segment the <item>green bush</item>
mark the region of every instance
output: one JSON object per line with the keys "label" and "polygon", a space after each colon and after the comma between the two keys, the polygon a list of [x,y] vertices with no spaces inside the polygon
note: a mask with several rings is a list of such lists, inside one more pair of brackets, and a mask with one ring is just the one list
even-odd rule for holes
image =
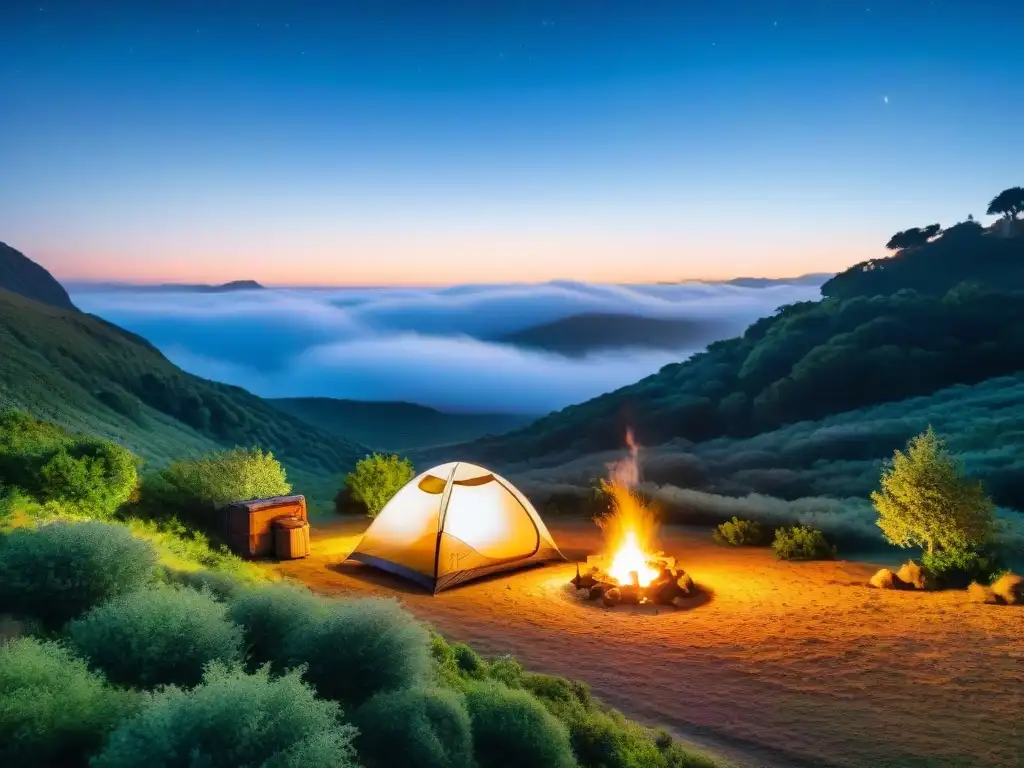
{"label": "green bush", "polygon": [[346,476],[343,486],[350,491],[352,501],[362,503],[370,517],[375,517],[392,497],[414,477],[414,469],[409,460],[393,455],[375,453],[357,462],[353,471]]}
{"label": "green bush", "polygon": [[0,476],[8,486],[20,489],[38,500],[72,505],[84,514],[101,518],[110,517],[118,508],[129,500],[137,487],[139,458],[115,443],[72,435],[53,425],[16,411],[5,411],[0,416]]}
{"label": "green bush", "polygon": [[734,516],[731,520],[721,524],[714,530],[713,537],[717,543],[734,546],[759,546],[766,543],[764,532],[759,522],[744,520]]}
{"label": "green bush", "polygon": [[47,629],[55,629],[104,601],[153,581],[156,577],[156,555],[149,544],[134,537],[124,526],[100,522],[69,523],[58,522],[31,529],[18,529],[6,535],[0,550],[0,612],[38,618]]}
{"label": "green bush", "polygon": [[521,687],[535,697],[560,720],[568,725],[586,716],[595,704],[591,697],[589,689],[584,683],[546,674],[526,673],[521,678]]}
{"label": "green bush", "polygon": [[243,628],[243,635],[250,663],[258,666],[269,662],[275,671],[282,671],[291,657],[291,652],[285,640],[290,633],[302,630],[326,616],[332,607],[327,599],[315,595],[306,588],[290,582],[279,582],[273,584],[247,590],[238,594],[230,603],[228,609],[228,616]]}
{"label": "green bush", "polygon": [[781,560],[822,560],[835,558],[837,553],[835,547],[829,544],[821,531],[805,525],[797,525],[787,528],[781,528],[776,531],[772,547],[777,558]]}
{"label": "green bush", "polygon": [[284,469],[271,453],[255,448],[236,448],[209,454],[199,459],[177,461],[154,477],[148,478],[143,485],[143,506],[151,514],[165,516],[169,513],[207,528],[211,526],[214,511],[226,504],[234,501],[273,497],[287,494],[292,491]]}
{"label": "green bush", "polygon": [[93,609],[83,617],[69,624],[67,631],[72,644],[95,667],[101,668],[112,682],[148,688],[166,684],[190,686],[200,683],[205,665],[214,661],[232,663],[240,661],[242,653],[242,629],[226,618],[227,607],[209,595],[187,588],[158,585],[119,596]]}
{"label": "green bush", "polygon": [[21,638],[0,645],[0,764],[7,766],[85,766],[89,756],[102,746],[109,732],[117,722],[134,710],[135,698],[131,693],[110,688],[100,674],[89,671],[85,663],[61,645],[29,638]]}
{"label": "green bush", "polygon": [[393,600],[364,599],[355,601],[335,602],[327,614],[314,623],[302,624],[287,636],[286,642],[292,651],[292,665],[307,664],[306,677],[323,697],[336,700],[348,707],[357,707],[374,694],[413,686],[428,679],[431,671],[430,637],[426,629]]}
{"label": "green bush", "polygon": [[584,766],[599,766],[603,768],[656,768],[665,764],[663,756],[650,732],[633,723],[617,720],[607,713],[593,712],[572,726],[571,733],[572,748],[580,764]]}
{"label": "green bush", "polygon": [[472,724],[474,753],[480,768],[519,768],[526,765],[535,768],[573,768],[575,764],[566,727],[526,691],[511,689],[495,681],[471,685],[466,692],[466,700]]}
{"label": "green bush", "polygon": [[474,768],[471,724],[465,704],[460,695],[450,690],[410,688],[374,695],[358,710],[355,722],[359,730],[357,744],[359,756],[368,768],[390,768],[394,766],[416,766],[420,768]]}
{"label": "green bush", "polygon": [[495,680],[513,688],[521,687],[522,682],[525,671],[520,662],[510,655],[505,654],[493,659],[487,666],[486,674],[488,678]]}
{"label": "green bush", "polygon": [[991,551],[979,550],[949,549],[923,553],[921,562],[926,571],[933,576],[938,587],[946,589],[963,589],[973,582],[988,586],[1006,571],[1005,566],[997,554]]}
{"label": "green bush", "polygon": [[118,445],[103,441],[81,441],[71,446],[59,449],[40,469],[40,490],[43,499],[73,505],[83,513],[99,518],[110,518],[132,497],[138,485],[137,471],[140,460],[130,452]]}
{"label": "green bush", "polygon": [[147,766],[166,768],[197,768],[201,766],[259,766],[263,768],[357,768],[353,745],[355,729],[341,722],[338,704],[317,699],[312,689],[302,681],[298,671],[273,679],[265,667],[252,675],[213,664],[200,685],[188,692],[172,686],[151,694],[142,711],[113,730],[104,751],[95,758],[91,768],[140,768]]}
{"label": "green bush", "polygon": [[172,569],[165,569],[164,576],[166,583],[179,586],[187,587],[200,591],[207,591],[215,598],[222,601],[229,601],[239,596],[251,586],[230,573],[206,570],[189,571]]}

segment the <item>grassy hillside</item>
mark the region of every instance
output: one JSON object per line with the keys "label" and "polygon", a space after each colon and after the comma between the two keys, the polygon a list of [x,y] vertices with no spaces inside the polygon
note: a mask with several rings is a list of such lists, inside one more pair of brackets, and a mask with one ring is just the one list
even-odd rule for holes
{"label": "grassy hillside", "polygon": [[91,315],[47,306],[0,289],[0,408],[15,407],[74,430],[111,438],[155,464],[223,446],[259,445],[274,452],[285,464],[298,491],[326,501],[338,487],[341,476],[369,449],[319,429],[284,412],[240,388],[214,383],[183,372],[146,341]]}
{"label": "grassy hillside", "polygon": [[327,398],[310,397],[273,399],[267,401],[288,413],[328,432],[362,442],[376,450],[397,451],[428,446],[435,446],[475,439],[485,435],[499,435],[529,423],[534,417],[511,414],[447,414],[425,406],[401,402],[369,402]]}
{"label": "grassy hillside", "polygon": [[986,294],[963,290],[938,298],[905,291],[887,297],[835,299],[791,305],[752,325],[741,337],[714,343],[707,350],[622,389],[550,415],[505,436],[483,439],[458,450],[469,459],[513,462],[548,454],[571,456],[620,446],[627,426],[633,426],[642,445],[655,445],[677,437],[699,442],[722,436],[745,437],[808,419],[818,419],[864,406],[926,395],[955,384],[971,384],[1024,370],[1024,293]]}
{"label": "grassy hillside", "polygon": [[571,356],[582,356],[591,352],[629,347],[660,349],[676,349],[691,348],[710,338],[715,338],[721,324],[690,319],[666,318],[653,318],[624,314],[589,313],[572,316],[524,329],[501,337],[499,341]]}
{"label": "grassy hillside", "polygon": [[70,309],[74,307],[65,289],[46,269],[32,261],[20,252],[0,241],[0,288],[54,306]]}

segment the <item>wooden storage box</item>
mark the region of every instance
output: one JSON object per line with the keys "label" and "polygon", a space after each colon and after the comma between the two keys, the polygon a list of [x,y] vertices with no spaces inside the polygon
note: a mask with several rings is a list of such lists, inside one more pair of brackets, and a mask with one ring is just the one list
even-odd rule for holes
{"label": "wooden storage box", "polygon": [[271,556],[275,553],[273,522],[278,519],[288,517],[297,518],[306,523],[307,515],[305,497],[300,495],[254,500],[233,502],[223,509],[223,530],[225,543],[236,554],[249,558]]}
{"label": "wooden storage box", "polygon": [[310,528],[309,523],[296,517],[276,519],[273,524],[275,545],[275,555],[280,560],[286,560],[302,558],[309,555],[309,534]]}

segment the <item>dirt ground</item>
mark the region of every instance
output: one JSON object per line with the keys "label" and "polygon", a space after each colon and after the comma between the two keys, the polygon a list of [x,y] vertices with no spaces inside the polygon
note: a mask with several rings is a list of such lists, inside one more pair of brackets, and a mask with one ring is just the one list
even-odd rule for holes
{"label": "dirt ground", "polygon": [[[697,582],[714,593],[710,601],[685,611],[621,606],[610,610],[578,599],[567,585],[575,567],[568,563],[499,576],[433,595],[358,563],[339,564],[356,544],[365,522],[334,522],[313,527],[311,557],[269,566],[324,593],[391,595],[452,639],[467,642],[483,654],[512,653],[530,669],[585,680],[602,699],[642,722],[663,727],[742,766],[1024,766],[1024,607],[970,604],[963,592],[927,593],[878,591],[864,586],[875,568],[862,562],[780,563],[766,550],[717,547],[706,532],[681,529],[662,530],[662,549],[676,556]],[[600,533],[591,523],[555,523],[548,528],[567,557],[580,559],[601,549]]]}

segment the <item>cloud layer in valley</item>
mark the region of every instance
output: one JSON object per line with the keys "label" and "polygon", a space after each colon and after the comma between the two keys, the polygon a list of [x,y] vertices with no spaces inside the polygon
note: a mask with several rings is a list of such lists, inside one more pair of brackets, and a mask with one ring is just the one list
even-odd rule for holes
{"label": "cloud layer in valley", "polygon": [[179,365],[192,373],[241,386],[266,397],[319,396],[371,400],[405,400],[451,411],[545,413],[629,384],[691,354],[696,348],[672,350],[617,349],[574,358],[525,349],[496,341],[503,335],[582,313],[615,313],[649,317],[711,321],[714,327],[700,345],[740,332],[747,324],[787,303],[818,298],[817,286],[781,284],[760,288],[694,283],[672,285],[624,286],[561,282],[538,285],[467,285],[444,288],[279,289],[215,294],[99,288],[72,286],[72,298],[79,307],[146,337]]}

